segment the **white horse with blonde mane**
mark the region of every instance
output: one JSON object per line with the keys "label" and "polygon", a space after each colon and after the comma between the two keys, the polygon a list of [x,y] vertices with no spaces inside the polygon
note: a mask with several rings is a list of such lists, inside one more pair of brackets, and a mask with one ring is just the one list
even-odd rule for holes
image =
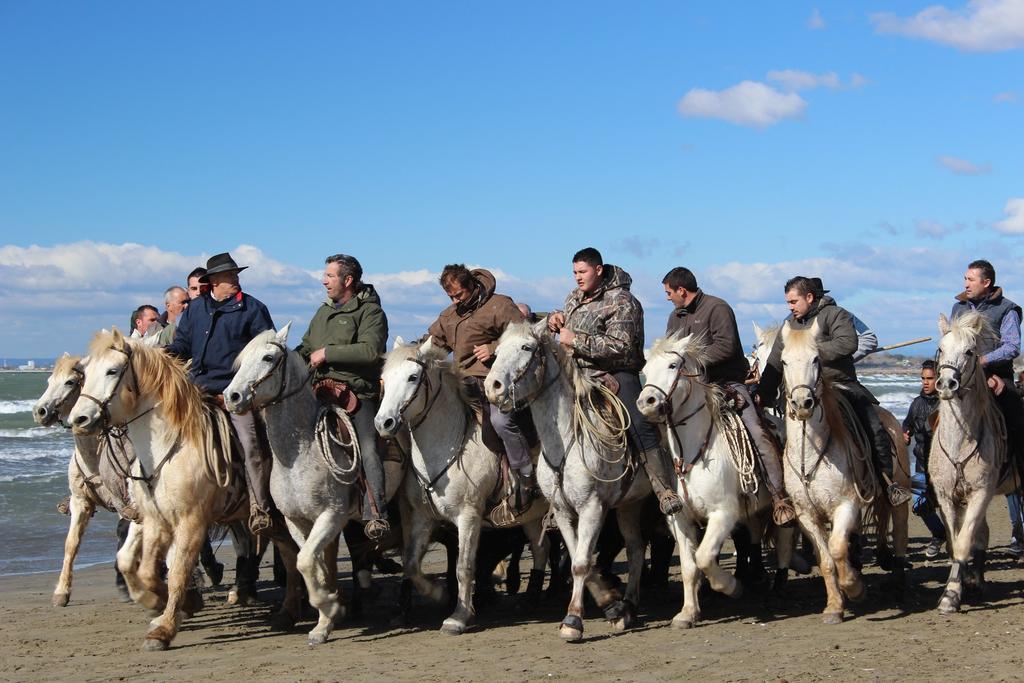
{"label": "white horse with blonde mane", "polygon": [[[731,597],[740,597],[743,585],[718,565],[720,549],[739,521],[751,529],[752,538],[760,539],[765,517],[771,509],[771,498],[759,469],[755,448],[739,416],[726,405],[721,389],[702,381],[704,344],[692,335],[661,340],[655,344],[642,371],[646,382],[636,404],[647,419],[658,424],[681,475],[674,477],[676,492],[685,505],[683,510],[668,518],[679,548],[684,594],[682,610],[671,621],[676,628],[690,628],[700,619],[699,591],[701,571],[707,576],[713,589]],[[780,575],[784,576],[792,546],[791,529],[781,529],[776,545]],[[699,527],[705,528],[698,546]]]}
{"label": "white horse with blonde mane", "polygon": [[978,350],[978,339],[995,333],[981,314],[970,312],[950,322],[942,314],[939,319],[939,329],[942,335],[939,342],[936,388],[939,397],[938,420],[934,433],[928,461],[928,475],[942,512],[949,540],[951,570],[938,606],[940,613],[953,613],[959,611],[965,583],[982,589],[989,533],[986,517],[987,508],[994,495],[1010,493],[1021,480],[1015,474],[1012,462],[1008,462],[1006,431],[1003,417],[987,385]]}
{"label": "white horse with blonde mane", "polygon": [[[283,515],[293,539],[300,546],[296,564],[305,581],[310,602],[319,612],[318,622],[308,635],[309,645],[323,644],[345,612],[337,582],[337,560],[339,535],[349,520],[359,519],[361,493],[357,484],[360,468],[354,425],[343,413],[338,416],[346,425],[348,436],[342,439],[330,433],[331,427],[319,421],[321,406],[310,387],[308,366],[298,353],[286,347],[290,323],[278,331],[268,330],[258,335],[247,344],[236,359],[236,373],[224,393],[226,407],[235,412],[259,410],[264,422],[274,463],[270,477],[270,491],[276,507]],[[401,478],[401,466],[385,461],[386,497],[393,495]]]}
{"label": "white horse with blonde mane", "polygon": [[[633,625],[639,598],[639,583],[644,551],[639,522],[640,507],[652,490],[644,469],[632,460],[626,435],[629,419],[617,398],[609,402],[610,409],[619,408],[619,418],[607,418],[596,412],[594,394],[604,392],[578,369],[574,360],[553,341],[543,320],[533,327],[526,323],[510,324],[498,342],[495,361],[485,381],[486,398],[505,411],[528,405],[542,442],[543,456],[537,465],[537,482],[552,506],[553,515],[572,559],[573,591],[567,613],[559,629],[563,640],[577,641],[583,638],[583,590],[585,584],[616,631]],[[618,524],[626,545],[629,569],[625,599],[603,585],[593,569],[593,553],[608,510],[616,508]]]}
{"label": "white horse with blonde mane", "polygon": [[[164,610],[151,624],[143,646],[148,650],[165,650],[178,632],[182,612],[198,611],[202,604],[185,600],[188,584],[209,525],[242,519],[249,513],[242,467],[231,459],[232,434],[227,415],[204,400],[201,391],[190,382],[183,365],[157,349],[126,339],[117,331],[97,333],[91,344],[81,394],[68,418],[76,434],[104,434],[114,439],[126,435],[137,457],[125,473],[131,481],[132,497],[143,519],[142,556],[137,568],[129,555],[118,553],[118,564],[133,599],[152,609]],[[282,609],[298,614],[297,590],[290,586]],[[166,584],[160,574],[165,557],[169,563]],[[281,545],[286,565],[295,561]],[[166,555],[172,542],[175,548],[172,558]]]}
{"label": "white horse with blonde mane", "polygon": [[[65,543],[62,567],[52,599],[54,607],[64,607],[69,603],[73,577],[73,566],[86,528],[97,507],[116,512],[120,506],[118,498],[107,489],[100,477],[100,442],[97,436],[75,434],[73,451],[68,467],[68,480],[70,492],[68,507],[70,521]],[[33,419],[42,426],[47,427],[59,422],[66,423],[72,409],[79,397],[84,372],[80,364],[82,358],[65,353],[56,362],[47,382],[47,388],[33,406]]]}
{"label": "white horse with blonde mane", "polygon": [[404,573],[422,595],[440,601],[444,590],[423,574],[421,564],[435,526],[444,521],[456,526],[458,534],[458,593],[455,611],[442,623],[441,631],[452,636],[462,634],[475,618],[473,596],[477,553],[481,530],[485,524],[497,523],[503,526],[522,526],[532,546],[534,567],[527,593],[539,593],[549,550],[541,522],[548,505],[538,499],[516,520],[491,517],[488,502],[502,495],[501,458],[484,443],[482,427],[473,414],[479,409],[466,394],[462,375],[446,360],[447,352],[430,341],[405,345],[399,338],[386,359],[382,374],[385,391],[374,424],[381,435],[391,438],[407,428],[411,437],[411,460],[400,498],[405,546],[403,553]]}

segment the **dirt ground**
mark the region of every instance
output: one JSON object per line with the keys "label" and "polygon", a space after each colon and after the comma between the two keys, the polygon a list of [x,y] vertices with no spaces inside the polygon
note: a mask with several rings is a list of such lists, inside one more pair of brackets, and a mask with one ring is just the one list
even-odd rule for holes
{"label": "dirt ground", "polygon": [[[1005,500],[997,499],[988,513],[993,535],[985,601],[968,603],[961,614],[944,618],[934,610],[948,566],[945,559],[927,562],[923,554],[927,534],[919,520],[912,516],[910,560],[913,564],[904,598],[899,602],[883,586],[884,575],[874,566],[865,567],[870,598],[850,610],[843,625],[824,627],[818,614],[824,605],[824,588],[817,574],[793,577],[784,602],[750,591],[737,602],[714,594],[703,597],[704,622],[690,631],[673,630],[668,624],[682,602],[676,566],[668,588],[644,591],[641,627],[624,633],[613,632],[595,608],[588,610],[584,643],[570,645],[559,640],[556,627],[564,613],[566,598],[561,596],[531,610],[509,597],[481,609],[477,626],[461,637],[444,636],[437,630],[446,613],[442,608],[417,600],[410,628],[391,628],[398,582],[394,576],[378,579],[379,591],[362,618],[343,621],[325,646],[309,649],[305,636],[312,619],[290,633],[272,633],[267,626],[270,604],[244,608],[225,605],[226,588],[206,589],[207,608],[185,623],[171,650],[160,654],[140,651],[149,616],[143,608],[117,601],[111,567],[93,567],[78,572],[70,605],[62,609],[49,606],[56,574],[0,578],[0,680],[173,680],[308,681],[412,679],[421,680],[541,680],[590,678],[600,680],[887,680],[899,678],[958,680],[1020,680],[1024,658],[1018,642],[1024,638],[1024,608],[1021,596],[1024,568],[1004,552],[1010,535]],[[261,572],[260,597],[269,601],[277,596],[266,562]],[[432,570],[441,572],[443,555],[431,552]],[[234,567],[225,543],[220,559]]]}

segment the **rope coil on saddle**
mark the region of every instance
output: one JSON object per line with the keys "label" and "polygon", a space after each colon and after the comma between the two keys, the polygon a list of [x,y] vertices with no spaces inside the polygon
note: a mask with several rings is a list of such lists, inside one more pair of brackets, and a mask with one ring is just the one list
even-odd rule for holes
{"label": "rope coil on saddle", "polygon": [[[604,399],[613,412],[610,420],[603,416],[595,403],[593,394],[589,391],[585,392],[589,405],[584,406],[578,392],[574,398],[573,423],[573,440],[583,444],[586,437],[601,462],[611,465],[623,463],[629,452],[628,431],[631,425],[630,417],[622,401],[608,388],[600,383],[594,383],[593,387]],[[581,451],[581,460],[589,475],[597,481],[603,483],[613,483],[621,481],[630,471],[629,467],[624,466],[621,473],[616,477],[609,479],[604,478],[595,473],[586,460],[585,451]],[[619,453],[618,457],[607,459],[602,454],[602,448]],[[587,409],[596,416],[596,420],[589,415]]]}
{"label": "rope coil on saddle", "polygon": [[[321,405],[316,421],[315,435],[324,463],[329,473],[340,483],[347,486],[353,485],[358,477],[360,465],[360,450],[356,431],[349,415],[338,405]],[[340,466],[333,455],[332,444],[339,446],[344,450],[351,453],[351,464],[347,467]],[[329,425],[329,415],[334,415],[338,421],[348,432],[349,440],[345,441],[340,434],[336,435]]]}
{"label": "rope coil on saddle", "polygon": [[757,452],[749,433],[738,414],[730,410],[720,413],[723,428],[721,431],[725,437],[729,447],[730,459],[739,477],[741,489],[745,494],[753,495],[757,493],[759,488],[759,479],[757,475]]}

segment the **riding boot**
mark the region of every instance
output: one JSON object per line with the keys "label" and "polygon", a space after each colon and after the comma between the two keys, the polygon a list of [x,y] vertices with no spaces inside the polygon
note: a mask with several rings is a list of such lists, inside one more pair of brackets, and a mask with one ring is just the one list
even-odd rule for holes
{"label": "riding boot", "polygon": [[220,586],[223,577],[224,565],[217,561],[208,536],[204,541],[203,545],[200,550],[200,561],[210,580],[213,586]]}
{"label": "riding boot", "polygon": [[658,500],[661,513],[667,515],[678,513],[684,509],[683,503],[673,489],[668,486],[664,477],[664,458],[660,448],[653,448],[642,452],[640,458],[653,490]]}
{"label": "riding boot", "polygon": [[527,474],[517,470],[516,474],[514,504],[515,509],[514,513],[517,517],[527,511],[534,500],[540,498],[541,494],[534,471]]}
{"label": "riding boot", "polygon": [[874,461],[886,489],[886,494],[891,506],[898,506],[909,501],[912,495],[908,489],[895,482],[893,478],[893,463],[894,457],[892,440],[881,419],[870,395],[865,396],[866,391],[858,386],[857,388],[849,389],[844,393],[862,424],[867,430]]}

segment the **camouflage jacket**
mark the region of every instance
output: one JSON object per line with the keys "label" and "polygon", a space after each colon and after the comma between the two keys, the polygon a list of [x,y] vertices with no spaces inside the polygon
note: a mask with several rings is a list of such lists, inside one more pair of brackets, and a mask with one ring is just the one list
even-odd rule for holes
{"label": "camouflage jacket", "polygon": [[639,372],[644,364],[643,348],[644,338],[643,310],[639,301],[630,293],[631,277],[622,269],[614,265],[604,264],[605,279],[599,290],[587,297],[578,288],[568,295],[565,304],[565,324],[576,336],[571,349],[577,364],[589,374],[596,374],[600,372],[613,373],[622,371]]}

